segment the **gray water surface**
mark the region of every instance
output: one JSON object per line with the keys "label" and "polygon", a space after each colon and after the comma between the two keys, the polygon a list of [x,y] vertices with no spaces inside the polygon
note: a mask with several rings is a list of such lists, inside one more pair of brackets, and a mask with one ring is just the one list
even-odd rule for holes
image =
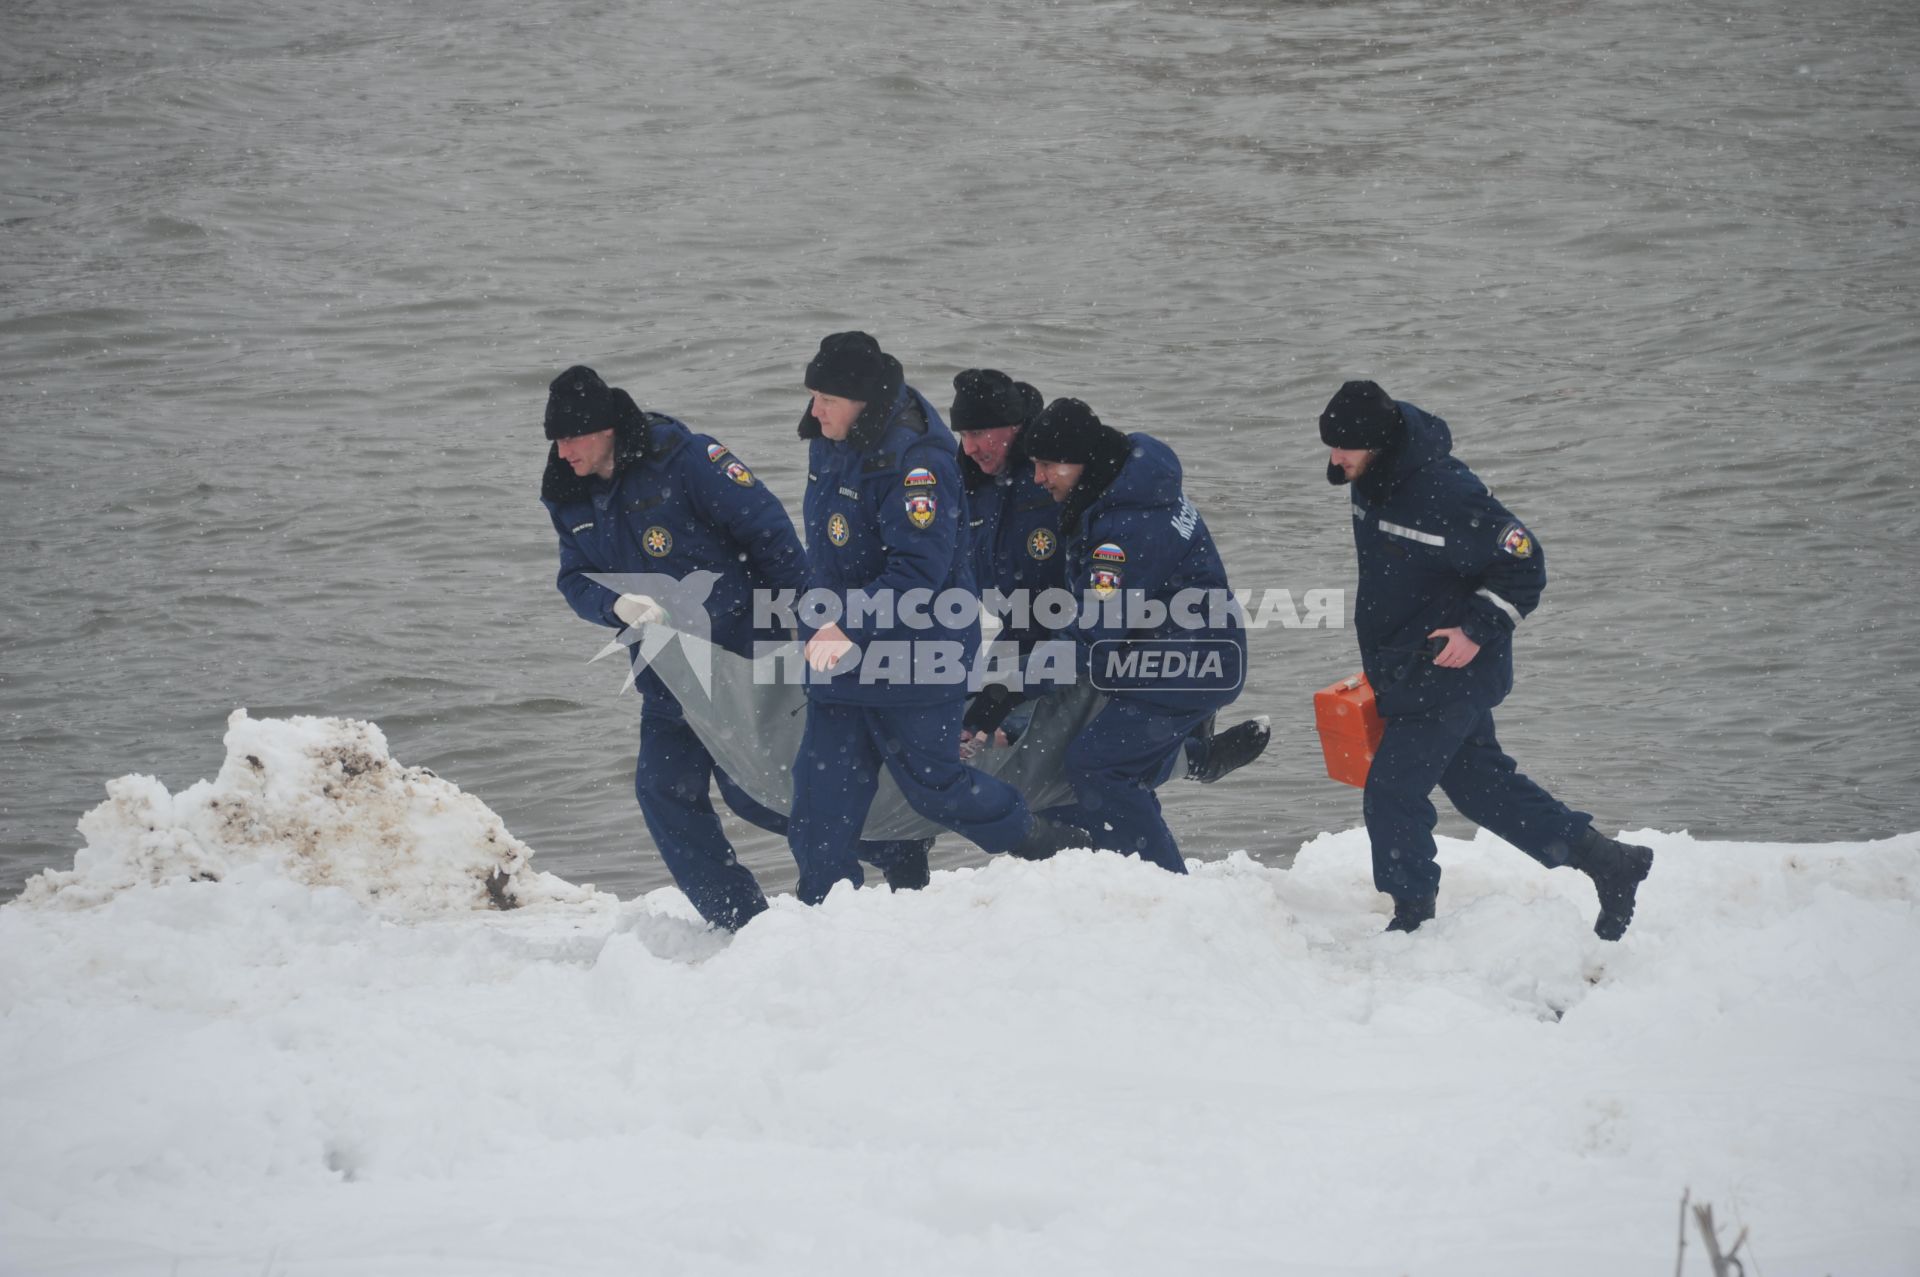
{"label": "gray water surface", "polygon": [[[1609,828],[1652,826],[1748,840],[1846,840],[1920,829],[1920,535],[1909,424],[1920,395],[1920,9],[1904,0],[1494,3],[938,3],[840,0],[797,6],[477,0],[23,2],[0,15],[0,897],[80,845],[72,825],[116,775],[147,771],[177,789],[217,769],[227,713],[356,715],[381,723],[395,752],[483,797],[555,872],[627,893],[665,883],[630,794],[638,706],[552,586],[554,538],[537,500],[545,381],[576,360],[730,444],[798,510],[800,371],[825,331],[868,328],[940,405],[958,368],[989,363],[1172,443],[1240,588],[1351,586],[1347,499],[1325,484],[1313,419],[1342,379],[1367,375],[1452,422],[1458,449],[1547,546],[1553,581],[1523,635],[1501,735],[1529,772]],[[1357,666],[1350,630],[1260,631],[1242,710],[1275,718],[1268,757],[1225,784],[1164,792],[1187,854],[1283,857],[1317,832],[1358,823],[1358,795],[1322,776],[1309,695]],[[773,891],[793,881],[783,844],[740,826],[741,853]],[[979,857],[948,839],[943,864]]]}

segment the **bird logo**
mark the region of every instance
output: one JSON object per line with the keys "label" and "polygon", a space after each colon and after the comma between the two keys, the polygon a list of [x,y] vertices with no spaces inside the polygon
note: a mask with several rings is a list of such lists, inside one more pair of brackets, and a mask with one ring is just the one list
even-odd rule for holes
{"label": "bird logo", "polygon": [[[712,694],[711,619],[705,605],[721,575],[702,568],[679,578],[653,573],[587,573],[587,578],[620,595],[641,595],[653,601],[664,616],[660,621],[648,621],[621,629],[615,638],[590,659],[590,663],[629,646],[635,649],[631,671],[622,689],[632,686],[640,669],[654,668],[676,697],[684,701],[695,688],[710,698]],[[678,652],[667,651],[679,638]]]}

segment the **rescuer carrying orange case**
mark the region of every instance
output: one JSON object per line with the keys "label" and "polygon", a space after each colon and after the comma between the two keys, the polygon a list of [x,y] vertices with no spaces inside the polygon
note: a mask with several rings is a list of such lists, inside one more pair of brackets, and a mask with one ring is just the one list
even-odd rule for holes
{"label": "rescuer carrying orange case", "polygon": [[1364,786],[1371,763],[1383,736],[1384,722],[1377,710],[1373,691],[1364,674],[1356,674],[1314,694],[1315,716],[1328,774],[1333,780],[1358,787]]}

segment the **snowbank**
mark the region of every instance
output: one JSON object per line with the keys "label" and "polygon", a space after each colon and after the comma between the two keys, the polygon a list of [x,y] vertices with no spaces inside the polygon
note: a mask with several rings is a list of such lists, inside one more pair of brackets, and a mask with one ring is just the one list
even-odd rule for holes
{"label": "snowbank", "polygon": [[[1320,836],[1282,873],[1237,856],[1180,879],[1127,859],[1086,853],[939,874],[920,894],[843,890],[813,910],[785,897],[731,941],[702,930],[677,892],[624,903],[548,883],[479,803],[388,760],[373,728],[356,737],[380,763],[350,778],[325,759],[341,728],[236,719],[221,778],[175,797],[131,780],[90,821],[83,862],[0,913],[0,1271],[78,1273],[1229,1273],[1608,1274],[1671,1271],[1681,1189],[1749,1228],[1765,1275],[1920,1271],[1920,910],[1920,836],[1820,847],[1711,843],[1647,832],[1661,856],[1625,943],[1598,942],[1584,878],[1545,872],[1497,841],[1445,842],[1441,917],[1414,937],[1386,936],[1359,831]],[[328,824],[328,787],[378,774],[377,800]],[[480,877],[505,869],[525,908],[489,910]],[[224,833],[231,802],[247,802],[246,835]]]}
{"label": "snowbank", "polygon": [[225,759],[217,777],[173,795],[153,776],[129,775],[107,783],[108,800],[83,817],[78,826],[86,841],[70,871],[45,871],[25,884],[24,904],[92,907],[127,889],[177,880],[223,881],[244,866],[260,863],[309,887],[337,885],[389,917],[422,917],[441,912],[586,898],[583,889],[529,867],[531,853],[486,805],[424,769],[404,767],[391,759],[383,733],[372,723],[330,718],[252,719],[243,708],[229,717]]}

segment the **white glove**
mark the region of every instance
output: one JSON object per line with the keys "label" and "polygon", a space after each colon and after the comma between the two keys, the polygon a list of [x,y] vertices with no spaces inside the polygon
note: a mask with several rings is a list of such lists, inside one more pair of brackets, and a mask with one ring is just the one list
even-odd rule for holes
{"label": "white glove", "polygon": [[655,599],[639,594],[623,594],[614,602],[613,609],[616,615],[625,625],[632,627],[664,620],[667,614]]}

